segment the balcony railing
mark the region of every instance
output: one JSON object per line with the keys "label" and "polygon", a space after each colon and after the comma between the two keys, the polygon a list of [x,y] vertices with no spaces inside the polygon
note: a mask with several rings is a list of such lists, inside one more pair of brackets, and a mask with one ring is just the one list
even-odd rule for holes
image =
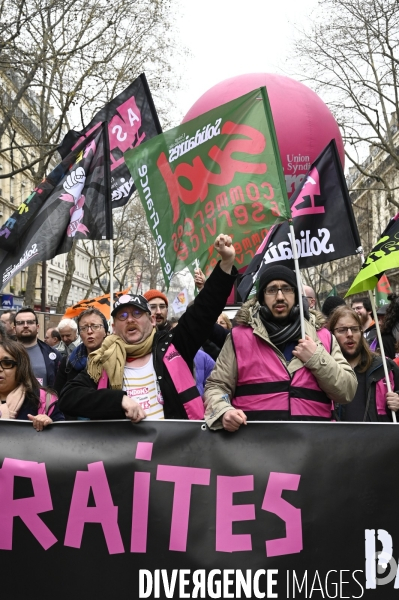
{"label": "balcony railing", "polygon": [[[28,115],[18,106],[13,110],[13,116],[25,129],[31,133],[36,140],[41,140],[41,131]],[[2,108],[6,111],[12,108],[12,98],[8,93],[3,91],[1,101],[2,99]]]}

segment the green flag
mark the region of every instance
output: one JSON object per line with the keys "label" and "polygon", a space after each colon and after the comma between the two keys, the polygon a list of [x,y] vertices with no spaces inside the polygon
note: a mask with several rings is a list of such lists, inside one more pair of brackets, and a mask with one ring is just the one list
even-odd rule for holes
{"label": "green flag", "polygon": [[380,239],[370,253],[366,260],[363,264],[359,273],[352,284],[345,297],[358,293],[374,289],[378,282],[379,277],[385,270],[399,267],[399,213],[391,219],[388,225],[382,234]]}
{"label": "green flag", "polygon": [[232,235],[236,251],[236,265],[239,269],[249,263],[271,225],[290,218],[290,210],[276,136],[266,89],[261,88],[223,105],[148,141],[123,155],[131,173],[145,210],[150,228],[156,242],[167,288],[173,273],[181,270],[187,266],[192,270],[199,265],[207,277],[217,263],[217,255],[212,244],[219,233]]}
{"label": "green flag", "polygon": [[376,306],[381,307],[382,305],[389,304],[388,295],[392,293],[389,281],[385,273],[379,280],[376,289],[375,296]]}
{"label": "green flag", "polygon": [[338,294],[337,290],[335,286],[333,286],[332,290],[330,292],[327,296],[328,297],[338,296]]}

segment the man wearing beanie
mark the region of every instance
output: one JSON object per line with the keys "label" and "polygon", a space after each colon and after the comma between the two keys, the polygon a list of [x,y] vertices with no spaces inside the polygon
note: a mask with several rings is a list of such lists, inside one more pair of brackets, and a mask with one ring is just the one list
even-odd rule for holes
{"label": "man wearing beanie", "polygon": [[335,337],[324,328],[316,331],[313,318],[305,308],[305,340],[301,335],[299,305],[300,297],[294,272],[286,266],[268,266],[260,278],[257,299],[245,303],[235,317],[239,326],[233,329],[220,354],[214,370],[208,379],[205,390],[206,420],[209,427],[213,429],[224,428],[229,431],[235,431],[249,420],[306,420],[331,421],[333,402],[345,404],[351,401],[357,388],[356,376],[343,356]]}
{"label": "man wearing beanie", "polygon": [[155,325],[155,316],[151,314],[147,299],[140,295],[126,294],[119,297],[114,304],[112,314],[114,318],[113,334],[106,337],[100,348],[88,355],[87,368],[63,388],[59,402],[66,414],[90,419],[122,419],[126,416],[135,424],[146,417],[153,420],[166,419],[204,419],[204,406],[193,376],[193,363],[195,355],[209,335],[218,316],[224,307],[235,280],[237,272],[234,266],[235,252],[231,237],[221,234],[215,241],[215,247],[221,258],[208,279],[202,291],[180,319],[176,327],[170,330],[158,330]]}
{"label": "man wearing beanie", "polygon": [[151,310],[151,314],[155,316],[156,324],[159,330],[169,330],[171,326],[167,318],[168,316],[168,300],[165,294],[158,290],[154,289],[151,289],[143,294],[149,304]]}
{"label": "man wearing beanie", "polygon": [[337,296],[328,296],[324,302],[322,308],[322,312],[324,316],[328,319],[330,318],[332,312],[339,306],[341,306],[346,304],[345,302],[341,297]]}

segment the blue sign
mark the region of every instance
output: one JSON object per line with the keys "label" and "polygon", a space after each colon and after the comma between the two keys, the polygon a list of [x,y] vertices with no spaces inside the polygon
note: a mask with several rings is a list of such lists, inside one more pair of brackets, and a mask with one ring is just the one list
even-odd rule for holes
{"label": "blue sign", "polygon": [[13,298],[14,300],[14,296],[11,294],[3,294],[2,297],[2,308],[5,309],[12,309],[14,305]]}

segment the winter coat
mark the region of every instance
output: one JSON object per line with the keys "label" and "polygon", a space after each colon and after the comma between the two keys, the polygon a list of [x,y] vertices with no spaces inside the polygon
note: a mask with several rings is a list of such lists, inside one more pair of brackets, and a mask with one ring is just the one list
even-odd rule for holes
{"label": "winter coat", "polygon": [[37,343],[42,353],[45,364],[47,375],[47,387],[54,388],[56,376],[61,362],[62,357],[60,353],[54,348],[37,338]]}
{"label": "winter coat", "polygon": [[195,356],[194,360],[195,370],[195,378],[197,387],[199,392],[201,396],[203,396],[205,384],[215,365],[215,362],[212,357],[202,350],[199,350]]}
{"label": "winter coat", "polygon": [[[176,327],[169,331],[162,330],[156,332],[152,350],[154,368],[163,398],[164,404],[164,415],[166,419],[187,419],[187,413],[177,392],[176,387],[164,363],[164,357],[169,345],[173,344],[189,367],[192,373],[194,357],[203,343],[210,335],[213,325],[223,310],[235,279],[237,271],[233,268],[233,274],[227,274],[217,265],[193,303],[181,317]],[[122,390],[101,389],[97,390],[97,383],[92,380],[86,372],[82,372],[74,379],[66,384],[60,395],[60,408],[68,415],[97,419],[122,419],[126,417],[121,405],[122,399],[126,392]]]}
{"label": "winter coat", "polygon": [[66,383],[73,379],[86,368],[87,362],[87,350],[84,344],[82,343],[74,349],[70,356],[64,356],[61,361],[59,369],[55,381],[54,388],[59,397],[62,390]]}
{"label": "winter coat", "polygon": [[[315,314],[310,314],[310,321],[305,320],[305,333],[311,337],[317,344],[317,348],[314,354],[304,365],[300,359],[293,357],[289,362],[285,359],[284,355],[270,340],[268,333],[259,316],[259,305],[256,301],[252,300],[244,304],[236,316],[236,322],[241,326],[250,327],[255,335],[262,339],[265,344],[275,352],[283,367],[292,377],[300,369],[308,369],[314,377],[320,389],[333,401],[339,403],[349,403],[355,394],[357,386],[357,380],[353,371],[343,356],[337,341],[332,335],[331,353],[327,352],[317,336]],[[222,422],[221,418],[225,412],[234,408],[230,403],[235,396],[238,374],[237,361],[231,337],[229,336],[224,345],[215,367],[206,384],[204,397],[206,409],[205,419],[210,427],[214,429],[222,428]],[[292,416],[292,420],[298,420],[298,416]]]}
{"label": "winter coat", "polygon": [[[39,407],[29,398],[26,397],[16,417],[16,420],[28,420],[28,414],[35,416],[41,414],[46,414],[51,418],[53,422],[62,421],[66,419],[59,409],[57,397],[44,389],[45,388],[41,388],[39,398]],[[1,416],[1,408],[2,404],[0,402],[0,418]]]}
{"label": "winter coat", "polygon": [[[392,422],[392,411],[388,409],[386,399],[387,387],[385,383],[385,375],[381,357],[376,355],[373,359],[371,366],[366,373],[366,406],[364,414],[363,421],[368,422]],[[399,367],[388,359],[387,364],[392,391],[399,393]],[[345,406],[339,406],[337,412],[338,420],[346,421]],[[397,418],[399,421],[399,413],[397,412]]]}

